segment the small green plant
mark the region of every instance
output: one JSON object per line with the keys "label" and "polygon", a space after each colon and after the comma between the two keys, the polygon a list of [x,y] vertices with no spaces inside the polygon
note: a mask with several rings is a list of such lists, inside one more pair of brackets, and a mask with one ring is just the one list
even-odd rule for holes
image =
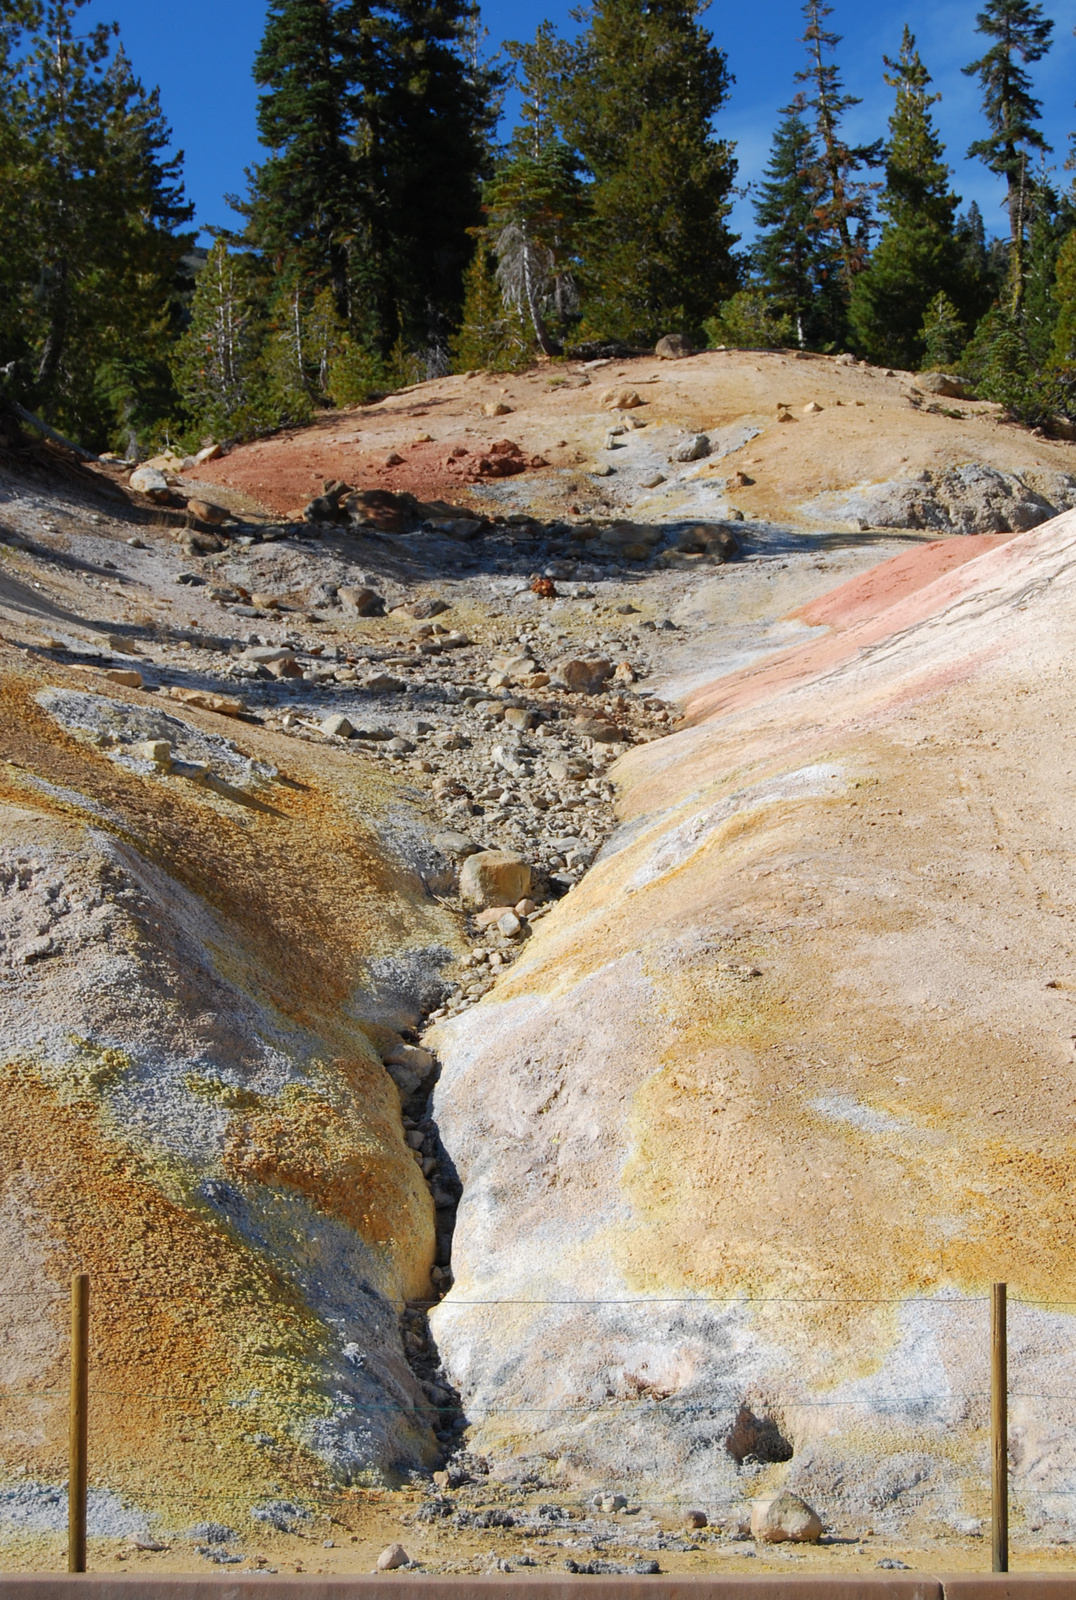
{"label": "small green plant", "polygon": [[723,303],[718,312],[703,324],[710,348],[722,346],[734,348],[785,348],[795,343],[795,327],[791,316],[776,310],[759,288],[748,288],[739,291]]}

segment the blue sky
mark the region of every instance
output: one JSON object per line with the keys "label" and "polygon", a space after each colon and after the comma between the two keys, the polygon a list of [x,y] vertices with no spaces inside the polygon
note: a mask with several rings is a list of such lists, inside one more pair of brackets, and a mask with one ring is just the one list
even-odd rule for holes
{"label": "blue sky", "polygon": [[[167,0],[92,0],[83,16],[118,21],[128,50],[144,83],[159,85],[177,146],[185,150],[187,184],[201,226],[236,223],[222,196],[245,188],[244,170],[259,159],[251,63],[264,24],[265,0],[185,0],[181,8]],[[960,195],[979,202],[989,229],[1003,231],[999,187],[979,164],[964,160],[964,150],[982,131],[977,84],[961,75],[960,67],[983,51],[973,26],[981,0],[915,0],[879,5],[866,0],[835,0],[831,26],[844,37],[838,56],[848,90],[863,98],[846,125],[852,137],[864,142],[884,134],[892,94],[882,81],[882,54],[897,54],[903,23],[909,22],[944,100],[936,110]],[[721,134],[737,142],[741,184],[761,176],[777,111],[794,93],[793,74],[800,65],[802,21],[799,0],[757,0],[731,5],[717,2],[708,11],[707,24],[727,54],[736,82],[718,125]],[[1060,170],[1076,120],[1076,41],[1072,33],[1076,10],[1071,0],[1047,0],[1043,10],[1056,21],[1052,54],[1034,69],[1036,90],[1044,106],[1044,128]],[[491,51],[507,38],[529,37],[546,16],[569,32],[571,0],[485,0],[483,11]],[[734,218],[740,232],[751,233],[750,201],[740,201]]]}

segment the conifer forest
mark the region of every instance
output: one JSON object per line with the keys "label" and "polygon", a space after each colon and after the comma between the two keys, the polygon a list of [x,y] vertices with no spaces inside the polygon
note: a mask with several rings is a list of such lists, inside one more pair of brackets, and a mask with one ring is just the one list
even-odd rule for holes
{"label": "conifer forest", "polygon": [[[138,80],[115,27],[86,25],[82,0],[0,0],[0,393],[89,449],[142,457],[164,446],[248,438],[454,370],[519,370],[539,360],[648,348],[671,332],[698,346],[848,351],[875,364],[957,373],[1016,420],[1048,429],[1076,421],[1076,202],[1071,153],[1051,151],[1043,136],[1035,70],[1055,39],[1037,0],[983,0],[963,70],[977,85],[980,113],[966,150],[1005,185],[1002,237],[991,236],[975,203],[961,204],[937,125],[931,72],[909,27],[872,84],[846,82],[833,5],[804,3],[801,64],[773,132],[764,176],[749,192],[758,234],[746,245],[729,224],[738,175],[735,144],[721,134],[735,69],[701,0],[590,0],[571,39],[548,24],[490,58],[474,0],[270,0],[255,62],[261,159],[232,203],[236,226],[199,246],[158,93]],[[850,142],[847,113],[868,94],[878,107],[877,137],[869,145]],[[506,131],[503,107],[511,90],[519,123]]]}

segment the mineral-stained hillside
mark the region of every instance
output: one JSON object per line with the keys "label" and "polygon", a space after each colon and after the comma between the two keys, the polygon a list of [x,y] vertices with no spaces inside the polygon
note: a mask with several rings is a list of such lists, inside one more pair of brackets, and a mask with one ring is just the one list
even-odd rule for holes
{"label": "mineral-stained hillside", "polygon": [[[179,1543],[140,1562],[231,1562],[251,1544],[416,1514],[405,1538],[427,1564],[455,1543],[486,1563],[490,1543],[579,1519],[583,1543],[622,1537],[579,1508],[610,1484],[660,1507],[704,1503],[721,1538],[737,1531],[748,1498],[789,1484],[853,1530],[966,1534],[984,1510],[985,1284],[1000,1276],[1029,1304],[1014,1310],[1014,1444],[1020,1513],[1046,1537],[1070,1514],[1069,1330],[1073,1060],[1070,858],[1074,512],[1073,447],[1014,430],[978,401],[942,405],[905,375],[780,354],[715,353],[674,364],[635,361],[441,380],[343,418],[136,480],[0,431],[0,1305],[0,1543],[19,1564],[54,1560],[65,1472],[66,1285],[74,1269],[92,1274],[91,1531],[102,1563],[118,1538]],[[662,1528],[643,1516],[624,1537],[637,1554]],[[526,1559],[562,1562],[549,1538]]]}
{"label": "mineral-stained hillside", "polygon": [[727,1504],[783,1482],[838,1517],[951,1529],[982,1513],[987,1374],[985,1287],[1000,1277],[1022,1301],[1012,1355],[1017,1499],[1029,1522],[1057,1530],[1070,1516],[1074,1145],[1073,650],[1076,645],[1076,518],[1068,514],[937,576],[936,546],[896,560],[806,610],[834,631],[693,694],[685,730],[618,763],[622,823],[574,898],[573,917],[550,920],[491,1000],[436,1032],[445,1069],[435,1095],[439,1122],[464,1184],[454,1249],[455,1288],[433,1317],[442,1352],[477,1425],[477,1444],[558,1457],[581,1479],[611,1477],[652,1493],[673,1482]]}

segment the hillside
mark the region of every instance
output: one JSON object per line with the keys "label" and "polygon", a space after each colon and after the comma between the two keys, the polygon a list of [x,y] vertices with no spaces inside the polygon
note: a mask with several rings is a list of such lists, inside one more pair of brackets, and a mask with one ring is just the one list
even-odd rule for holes
{"label": "hillside", "polygon": [[[717,352],[674,363],[637,361],[447,379],[196,464],[163,461],[160,485],[8,437],[0,459],[1,1012],[6,1040],[2,1258],[8,1294],[0,1537],[18,1565],[56,1559],[55,1487],[64,1481],[65,1277],[83,1265],[95,1280],[94,1561],[103,1566],[131,1536],[171,1546],[131,1557],[143,1565],[301,1561],[358,1571],[400,1530],[426,1564],[484,1571],[494,1503],[517,1520],[504,1551],[560,1566],[549,1503],[610,1549],[651,1550],[698,1503],[718,1532],[660,1558],[674,1571],[728,1560],[747,1499],[787,1481],[837,1526],[905,1550],[941,1540],[959,1565],[983,1514],[983,1286],[1000,1276],[1027,1302],[1069,1295],[1067,857],[1075,446],[1028,435],[979,402],[939,399],[909,376],[778,353]],[[1030,1549],[1068,1527],[1067,1400],[1014,1404],[1020,1536]],[[1014,1384],[1029,1395],[1064,1393],[1069,1311],[1015,1309]],[[609,1485],[646,1504],[636,1543],[580,1508]]]}

